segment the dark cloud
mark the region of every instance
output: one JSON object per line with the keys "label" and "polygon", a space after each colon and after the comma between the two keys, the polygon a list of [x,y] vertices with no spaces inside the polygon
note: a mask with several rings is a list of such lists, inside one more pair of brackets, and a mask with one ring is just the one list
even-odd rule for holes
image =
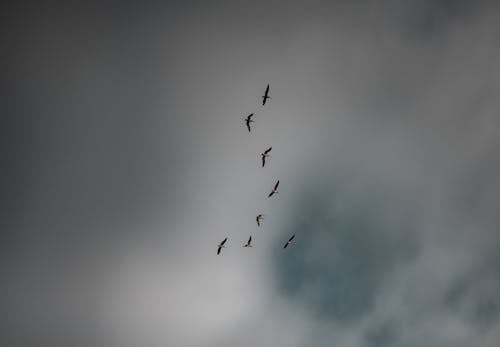
{"label": "dark cloud", "polygon": [[464,316],[467,321],[476,326],[481,330],[487,330],[495,327],[500,319],[500,296],[496,293],[500,287],[500,258],[496,255],[491,255],[485,257],[481,265],[475,268],[471,271],[463,274],[453,282],[444,294],[443,301],[444,307],[455,314]]}
{"label": "dark cloud", "polygon": [[[405,204],[390,191],[386,191],[382,184],[378,186],[363,185],[363,192],[354,193],[349,191],[349,177],[324,184],[322,193],[303,193],[296,196],[295,208],[291,209],[289,217],[282,229],[288,233],[297,235],[296,251],[275,253],[277,281],[279,289],[292,300],[305,297],[304,304],[315,315],[324,315],[346,323],[359,319],[372,309],[379,290],[390,274],[398,267],[413,259],[418,251],[418,239],[415,232],[418,227],[415,216],[409,204]],[[402,209],[403,203],[407,209]]]}
{"label": "dark cloud", "polygon": [[388,320],[382,322],[377,326],[373,328],[365,334],[366,345],[372,347],[391,346],[397,344],[398,339],[398,335],[400,332],[400,326],[397,321],[392,320]]}

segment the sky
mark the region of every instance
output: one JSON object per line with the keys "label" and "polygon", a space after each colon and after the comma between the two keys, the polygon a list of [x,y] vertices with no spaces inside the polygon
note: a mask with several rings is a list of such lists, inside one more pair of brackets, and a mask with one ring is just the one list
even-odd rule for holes
{"label": "sky", "polygon": [[[6,119],[2,138],[4,165],[1,181],[0,304],[1,308],[1,346],[152,347],[342,346],[347,347],[496,347],[500,338],[500,252],[500,4],[494,1],[399,0],[341,1],[168,1],[154,7],[141,3],[60,6],[55,7],[7,5],[4,12],[5,67],[2,89]],[[265,168],[260,167],[259,153],[273,146]],[[247,131],[242,120],[250,113],[255,113],[252,133]],[[263,107],[260,99],[268,83],[272,99]],[[278,196],[266,197],[277,179],[281,181]],[[227,245],[217,257],[217,244],[227,236]],[[256,227],[255,215],[265,214],[263,227]],[[293,233],[296,240],[284,251],[282,245]],[[242,248],[250,234],[255,242],[253,248]]]}

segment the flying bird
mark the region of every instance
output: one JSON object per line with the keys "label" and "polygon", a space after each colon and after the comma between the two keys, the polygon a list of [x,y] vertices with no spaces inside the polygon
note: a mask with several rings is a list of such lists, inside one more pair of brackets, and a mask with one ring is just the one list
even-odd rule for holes
{"label": "flying bird", "polygon": [[291,236],[288,241],[284,244],[283,249],[287,248],[290,243],[291,245],[292,240],[295,238],[295,234]]}
{"label": "flying bird", "polygon": [[260,214],[256,216],[256,222],[259,227],[261,226],[261,223],[264,217],[263,214]]}
{"label": "flying bird", "polygon": [[272,149],[272,147],[270,147],[262,153],[260,154],[262,161],[262,167],[266,166],[265,165],[266,156],[267,157],[271,156],[269,154],[269,153]]}
{"label": "flying bird", "polygon": [[247,242],[243,247],[252,247],[251,242],[252,242],[252,238],[251,235]]}
{"label": "flying bird", "polygon": [[228,238],[227,237],[218,245],[217,254],[218,256],[220,253],[222,248],[225,248],[224,244],[225,244]]}
{"label": "flying bird", "polygon": [[253,121],[252,118],[254,115],[254,113],[252,113],[248,115],[245,119],[245,123],[247,128],[250,133],[251,131],[251,123],[254,123],[254,119]]}
{"label": "flying bird", "polygon": [[265,93],[262,97],[263,99],[262,105],[264,106],[266,103],[267,99],[271,99],[271,96],[270,98],[269,93],[270,85],[268,84],[266,88]]}
{"label": "flying bird", "polygon": [[273,189],[269,194],[268,197],[274,196],[273,195],[278,193],[278,188],[280,181],[278,180],[275,185]]}

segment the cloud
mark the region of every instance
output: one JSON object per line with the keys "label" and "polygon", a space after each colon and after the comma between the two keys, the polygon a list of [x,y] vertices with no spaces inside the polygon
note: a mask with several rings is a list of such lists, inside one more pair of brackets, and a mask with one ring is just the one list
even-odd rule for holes
{"label": "cloud", "polygon": [[[23,48],[15,50],[9,82],[17,121],[11,125],[20,134],[13,143],[23,143],[14,154],[9,200],[16,201],[4,239],[1,267],[7,285],[1,301],[6,310],[4,344],[99,346],[332,346],[496,346],[500,337],[499,314],[498,210],[500,193],[498,155],[499,64],[496,37],[499,9],[495,2],[389,1],[378,4],[338,1],[332,4],[323,2],[232,3],[169,5],[163,8],[125,7],[120,10],[108,6],[32,13],[15,10],[9,35]],[[258,153],[272,144],[273,152],[266,169],[259,168]],[[256,112],[255,132],[248,135],[241,120],[250,112]],[[272,101],[265,109],[259,106],[261,91],[270,82]],[[279,178],[281,192],[275,199],[265,199],[273,181]],[[228,248],[217,258],[215,244],[228,235]],[[267,214],[262,231],[255,226],[254,218],[259,211]],[[280,245],[294,232],[298,241],[284,252]],[[250,234],[255,236],[255,248],[248,250],[241,247]]]}

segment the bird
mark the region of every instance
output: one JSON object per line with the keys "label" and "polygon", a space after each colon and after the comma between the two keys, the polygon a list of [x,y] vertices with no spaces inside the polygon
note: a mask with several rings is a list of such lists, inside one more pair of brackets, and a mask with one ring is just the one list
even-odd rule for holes
{"label": "bird", "polygon": [[258,214],[256,217],[256,222],[258,226],[261,226],[261,223],[264,217],[263,214]]}
{"label": "bird", "polygon": [[269,154],[269,153],[272,149],[272,147],[270,147],[262,153],[260,154],[262,161],[262,167],[266,166],[265,165],[266,156],[267,157],[271,156]]}
{"label": "bird", "polygon": [[251,242],[252,242],[252,238],[251,235],[247,242],[243,247],[252,247]]}
{"label": "bird", "polygon": [[280,181],[278,180],[275,185],[273,189],[269,194],[268,197],[274,196],[273,195],[278,193],[278,190],[277,189],[279,185]]}
{"label": "bird", "polygon": [[218,256],[220,253],[222,248],[225,248],[224,244],[225,244],[228,238],[227,237],[218,245],[217,254]]}
{"label": "bird", "polygon": [[250,133],[251,131],[251,123],[252,123],[255,121],[251,119],[254,115],[254,113],[252,113],[248,115],[245,119],[245,123],[247,128]]}
{"label": "bird", "polygon": [[261,97],[263,98],[262,105],[264,106],[266,103],[267,99],[271,99],[271,96],[270,98],[269,93],[270,85],[268,84],[266,88],[265,94]]}
{"label": "bird", "polygon": [[284,243],[283,249],[287,248],[288,245],[291,244],[292,240],[295,238],[295,234],[291,236],[285,244]]}

